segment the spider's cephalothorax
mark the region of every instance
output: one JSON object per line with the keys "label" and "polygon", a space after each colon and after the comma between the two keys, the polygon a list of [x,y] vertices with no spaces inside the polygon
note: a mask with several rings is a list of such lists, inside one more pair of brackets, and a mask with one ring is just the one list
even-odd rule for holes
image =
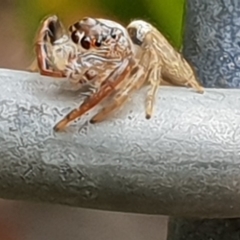
{"label": "spider's cephalothorax", "polygon": [[91,18],[87,17],[71,25],[67,35],[61,23],[55,15],[46,19],[43,23],[38,35],[38,40],[36,43],[36,51],[38,62],[38,66],[41,74],[59,77],[66,77],[75,82],[82,84],[88,84],[93,89],[92,93],[88,96],[78,108],[73,110],[58,123],[56,125],[54,129],[57,131],[62,130],[72,121],[80,117],[105,99],[103,108],[91,119],[92,123],[99,122],[103,120],[112,112],[120,107],[128,99],[130,94],[135,90],[139,89],[144,83],[149,82],[150,88],[147,94],[146,118],[150,118],[152,115],[155,98],[157,91],[162,79],[181,85],[191,86],[199,92],[203,92],[202,88],[197,82],[193,71],[187,62],[168,42],[153,26],[143,21],[132,21],[126,29],[118,23],[110,20]]}
{"label": "spider's cephalothorax", "polygon": [[[131,68],[134,61],[133,44],[131,40],[128,36],[128,33],[124,27],[117,23],[109,20],[85,17],[81,20],[73,24],[69,28],[69,32],[71,39],[81,51],[80,52],[82,53],[75,57],[75,62],[74,67],[70,73],[69,77],[72,79],[78,79],[81,81],[88,75],[82,76],[83,69],[92,73],[90,79],[84,79],[90,81],[91,79],[91,84],[96,81],[96,85],[101,85],[101,83],[106,81],[110,74],[123,70],[124,63],[128,62],[128,67]],[[97,79],[93,80],[93,72],[97,77]]]}
{"label": "spider's cephalothorax", "polygon": [[118,59],[121,60],[126,57],[130,54],[132,54],[132,40],[128,37],[128,33],[126,29],[121,25],[113,21],[104,19],[97,19],[86,17],[81,20],[75,23],[69,27],[70,34],[73,41],[78,45],[87,50],[90,50],[102,56],[107,57],[114,60]]}

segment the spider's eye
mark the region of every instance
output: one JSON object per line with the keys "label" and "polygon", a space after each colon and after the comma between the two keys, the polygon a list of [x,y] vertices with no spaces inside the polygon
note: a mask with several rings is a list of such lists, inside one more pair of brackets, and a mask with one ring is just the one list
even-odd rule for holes
{"label": "spider's eye", "polygon": [[96,47],[100,47],[102,44],[103,39],[100,37],[94,41],[94,44]]}
{"label": "spider's eye", "polygon": [[103,42],[107,40],[107,35],[103,35],[102,38],[102,40]]}
{"label": "spider's eye", "polygon": [[101,41],[97,40],[95,43],[96,48],[97,47],[100,47],[101,45]]}
{"label": "spider's eye", "polygon": [[115,29],[112,29],[110,33],[110,34],[113,39],[117,39],[115,38],[117,37]]}
{"label": "spider's eye", "polygon": [[72,26],[76,27],[74,28],[80,30],[81,29],[81,25],[79,21],[77,22],[75,22]]}
{"label": "spider's eye", "polygon": [[84,36],[81,41],[81,45],[83,48],[87,50],[90,49],[91,43],[89,37]]}
{"label": "spider's eye", "polygon": [[77,31],[73,31],[71,35],[71,38],[73,42],[77,44],[78,42],[79,44],[79,35],[78,37]]}

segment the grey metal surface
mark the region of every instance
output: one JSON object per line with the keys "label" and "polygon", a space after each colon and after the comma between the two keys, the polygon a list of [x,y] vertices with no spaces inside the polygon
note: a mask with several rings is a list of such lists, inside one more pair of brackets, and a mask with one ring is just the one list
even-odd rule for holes
{"label": "grey metal surface", "polygon": [[[205,87],[218,88],[239,88],[240,84],[240,52],[239,29],[240,7],[240,1],[219,0],[186,0],[187,5],[185,22],[184,43],[183,54],[192,63],[196,70],[199,79]],[[202,219],[170,218],[168,229],[168,240],[207,240],[211,239],[218,240],[235,240],[240,239],[239,230],[240,218],[232,219]],[[234,176],[240,167],[237,158],[239,151],[237,147],[235,150],[235,157],[223,156],[217,160],[214,156],[211,161],[218,165],[219,170],[228,174],[232,171]],[[222,129],[226,130],[223,136],[231,138],[233,142],[238,142],[239,131],[234,127],[236,123],[232,123],[232,130],[227,132],[226,125],[223,121]],[[239,181],[230,176],[224,189],[218,191],[225,192],[229,185],[236,186],[237,195],[239,191]],[[215,204],[219,207],[225,208],[221,202],[221,192],[212,197],[212,201],[216,200]],[[233,195],[229,195],[229,199],[224,198],[226,207],[231,206],[232,199],[236,198],[234,192]],[[217,189],[223,183],[215,179],[209,189],[210,193],[214,185]],[[226,159],[232,160],[232,165],[231,170],[226,162]],[[231,153],[236,146],[231,144],[223,150],[232,148]],[[233,106],[238,110],[239,102],[237,99]],[[214,139],[220,133],[216,130],[216,135],[212,137]],[[237,210],[235,216],[239,218],[239,213]],[[230,212],[225,215],[231,217]],[[217,150],[219,155],[222,150]],[[219,116],[219,122],[223,119]],[[236,208],[233,203],[232,209]],[[212,210],[217,207],[213,205]],[[230,143],[227,139],[225,143]],[[236,112],[237,116],[240,113]],[[211,160],[211,154],[209,156]]]}
{"label": "grey metal surface", "polygon": [[70,110],[78,105],[79,97],[76,92],[70,91],[65,81],[59,81],[51,78],[41,77],[37,74],[0,69],[0,198],[19,199],[64,204],[75,206],[107,210],[178,216],[209,217],[235,217],[240,215],[240,90],[222,90],[208,89],[204,95],[198,94],[190,89],[170,87],[162,87],[159,93],[158,102],[154,117],[150,120],[144,119],[144,98],[146,89],[135,95],[129,103],[119,113],[102,123],[94,125],[88,124],[82,125],[81,121],[69,127],[66,132],[54,133],[52,128],[57,121]]}
{"label": "grey metal surface", "polygon": [[240,24],[240,1],[220,0],[187,0],[187,8],[185,24],[184,39],[184,45],[183,52],[185,56],[193,65],[196,69],[200,80],[204,86],[210,87],[233,88],[240,88],[240,42],[239,40],[240,32],[239,28]]}

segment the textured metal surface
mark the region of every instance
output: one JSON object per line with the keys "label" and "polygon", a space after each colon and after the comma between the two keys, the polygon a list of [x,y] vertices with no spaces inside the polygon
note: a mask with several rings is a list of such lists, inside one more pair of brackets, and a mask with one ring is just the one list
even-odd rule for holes
{"label": "textured metal surface", "polygon": [[144,98],[146,89],[135,95],[131,101],[116,115],[104,122],[96,125],[77,123],[69,127],[66,132],[54,133],[52,128],[57,121],[70,110],[78,104],[79,97],[77,93],[70,91],[64,82],[42,77],[37,74],[7,70],[1,69],[0,75],[0,198],[21,199],[116,211],[171,215],[175,216],[228,217],[239,216],[240,212],[240,134],[240,90],[220,90],[208,89],[204,95],[196,93],[190,89],[169,87],[162,87],[159,93],[158,104],[153,119],[147,121],[144,117]]}
{"label": "textured metal surface", "polygon": [[[187,0],[186,18],[185,24],[184,47],[183,52],[185,56],[193,65],[197,71],[198,77],[204,86],[214,88],[218,87],[227,88],[240,88],[240,43],[239,39],[240,33],[239,29],[240,23],[240,1],[218,0]],[[240,239],[239,226],[240,219],[201,219],[171,218],[168,227],[168,240],[236,240]],[[222,150],[213,149],[209,154],[209,161],[217,165],[219,169],[223,172],[235,175],[239,168],[239,160],[237,160],[239,153],[238,147],[233,142],[238,142],[239,129],[234,127],[236,123],[232,123],[232,130],[228,131],[225,126],[231,125],[231,119],[228,124],[223,120],[221,130],[225,129],[224,138],[231,138],[232,144],[227,140],[228,147],[223,147],[223,151],[226,152],[231,148],[229,153],[235,151],[235,156],[223,156],[217,160],[212,154],[216,150],[220,154]],[[234,194],[227,199],[220,196],[228,188],[229,184],[236,187],[236,193],[239,194],[239,181],[232,176],[227,181],[225,189],[215,195],[212,195],[212,200],[216,205],[209,209],[210,213],[216,208],[220,208],[224,209],[231,206],[232,209],[224,217],[239,217],[239,212],[231,202],[235,198]],[[216,178],[209,189],[210,193],[213,187],[217,188],[222,184],[221,180]],[[226,159],[230,160],[235,167],[231,169],[226,163]],[[236,101],[232,106],[238,110],[238,96],[235,96]],[[212,139],[216,139],[219,133],[216,129]],[[223,116],[218,116],[217,122],[221,122]],[[210,108],[214,107],[216,110],[220,109],[210,103]],[[237,120],[238,111],[235,111],[236,116],[233,121]],[[202,201],[202,208],[204,209],[206,203]],[[229,214],[235,209],[235,214]],[[225,204],[221,202],[224,198]],[[190,204],[188,208],[193,208]],[[229,118],[227,113],[226,118]],[[209,145],[215,146],[210,143]]]}
{"label": "textured metal surface", "polygon": [[187,8],[185,25],[184,48],[183,52],[185,56],[196,68],[198,75],[204,86],[212,87],[231,88],[240,88],[240,1],[235,0],[229,1],[231,0],[187,0]]}

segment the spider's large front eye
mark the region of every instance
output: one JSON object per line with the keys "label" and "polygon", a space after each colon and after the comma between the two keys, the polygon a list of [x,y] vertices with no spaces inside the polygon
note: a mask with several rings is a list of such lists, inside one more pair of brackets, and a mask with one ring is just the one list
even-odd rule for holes
{"label": "spider's large front eye", "polygon": [[85,49],[87,50],[90,49],[91,45],[91,42],[89,37],[84,36],[81,41],[81,46]]}
{"label": "spider's large front eye", "polygon": [[77,31],[73,31],[71,35],[71,38],[74,43],[78,44],[79,42],[79,35],[77,34],[78,32]]}

